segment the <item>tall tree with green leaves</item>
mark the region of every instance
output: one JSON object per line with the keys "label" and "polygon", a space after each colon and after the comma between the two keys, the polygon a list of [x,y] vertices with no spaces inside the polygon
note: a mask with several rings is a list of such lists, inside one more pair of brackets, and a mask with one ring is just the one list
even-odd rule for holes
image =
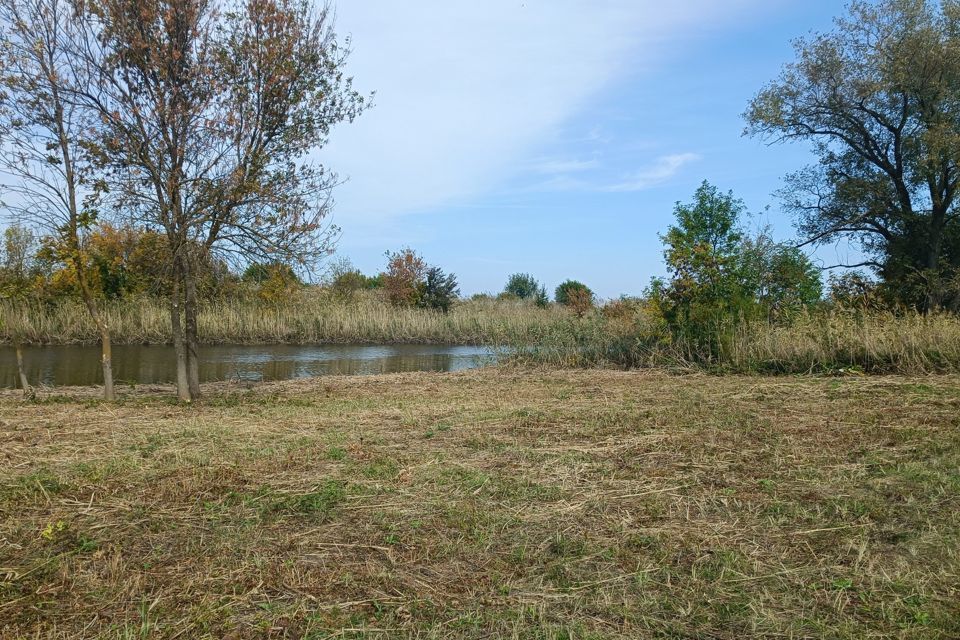
{"label": "tall tree with green leaves", "polygon": [[6,206],[16,219],[28,222],[52,237],[50,247],[65,264],[70,265],[84,303],[100,334],[104,399],[115,399],[112,369],[112,352],[110,328],[106,317],[101,311],[84,251],[84,239],[97,222],[96,196],[102,187],[102,179],[89,154],[91,142],[101,124],[71,99],[77,92],[89,90],[90,77],[83,68],[75,65],[68,46],[77,31],[72,5],[65,0],[0,0],[0,89],[0,165],[8,178],[2,187],[7,199]]}
{"label": "tall tree with green leaves", "polygon": [[727,334],[741,323],[760,318],[770,320],[785,316],[819,300],[821,295],[820,271],[801,250],[794,246],[776,242],[767,228],[752,235],[743,232],[746,206],[730,192],[724,193],[705,181],[696,191],[692,203],[677,203],[674,210],[675,222],[662,237],[665,246],[664,255],[669,277],[667,281],[655,280],[651,289],[668,324],[683,344],[698,352],[698,356],[717,356]]}
{"label": "tall tree with green leaves", "polygon": [[701,335],[713,336],[718,333],[721,323],[730,317],[744,295],[744,287],[737,276],[738,252],[742,238],[739,226],[740,217],[745,210],[745,205],[731,193],[723,193],[705,180],[696,191],[690,204],[677,203],[674,210],[676,221],[662,237],[665,247],[664,256],[670,277],[669,283],[664,292],[664,309],[667,320],[687,338],[697,338]]}
{"label": "tall tree with green leaves", "polygon": [[782,193],[786,209],[794,214],[807,243],[817,245],[847,240],[867,256],[860,264],[837,266],[872,267],[899,301],[927,310],[942,308],[960,310],[960,211],[957,206],[960,169],[960,3],[955,0],[854,0],[832,31],[797,40],[795,60],[752,100],[746,113],[747,133],[772,142],[803,141],[811,144],[819,163],[788,176]]}

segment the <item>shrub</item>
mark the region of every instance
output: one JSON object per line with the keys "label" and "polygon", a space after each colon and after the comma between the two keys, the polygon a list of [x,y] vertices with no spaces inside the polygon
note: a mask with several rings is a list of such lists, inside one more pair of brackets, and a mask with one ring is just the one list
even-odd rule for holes
{"label": "shrub", "polygon": [[557,303],[564,306],[582,308],[585,304],[589,309],[593,304],[594,293],[584,284],[574,280],[567,280],[559,285],[556,289],[555,296]]}
{"label": "shrub", "polygon": [[382,275],[387,298],[391,303],[397,306],[416,306],[419,302],[424,289],[420,285],[424,282],[428,269],[428,265],[418,253],[408,247],[396,252],[387,252],[387,269]]}
{"label": "shrub", "polygon": [[448,312],[453,303],[457,299],[459,292],[458,284],[454,274],[445,274],[440,267],[431,267],[427,272],[425,280],[422,284],[422,291],[418,303],[419,307],[439,310],[445,313]]}
{"label": "shrub", "polygon": [[428,265],[420,255],[409,247],[397,252],[387,252],[388,263],[386,272],[381,275],[387,298],[391,303],[397,306],[428,308],[447,312],[460,293],[455,274],[446,274],[438,267]]}
{"label": "shrub", "polygon": [[366,288],[367,277],[357,270],[352,270],[336,275],[330,284],[330,288],[331,292],[340,297],[351,297],[353,294]]}
{"label": "shrub", "polygon": [[542,285],[530,274],[516,273],[510,276],[501,296],[502,299],[508,299],[512,298],[531,301],[539,306],[544,307],[550,302],[546,292],[546,288]]}

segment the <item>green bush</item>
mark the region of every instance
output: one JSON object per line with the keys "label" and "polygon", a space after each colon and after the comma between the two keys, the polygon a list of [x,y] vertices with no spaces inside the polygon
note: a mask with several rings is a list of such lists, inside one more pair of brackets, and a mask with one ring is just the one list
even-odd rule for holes
{"label": "green bush", "polygon": [[559,285],[555,291],[555,299],[557,303],[566,306],[570,306],[583,303],[584,298],[589,298],[591,305],[594,297],[593,292],[583,283],[573,280],[567,280]]}
{"label": "green bush", "polygon": [[454,274],[446,274],[438,267],[428,268],[425,279],[422,285],[422,292],[417,303],[420,307],[438,310],[447,313],[459,294],[458,284]]}
{"label": "green bush", "polygon": [[532,301],[539,306],[544,307],[550,302],[546,292],[546,288],[542,285],[530,274],[516,273],[510,276],[502,294],[501,298],[506,299],[513,298]]}

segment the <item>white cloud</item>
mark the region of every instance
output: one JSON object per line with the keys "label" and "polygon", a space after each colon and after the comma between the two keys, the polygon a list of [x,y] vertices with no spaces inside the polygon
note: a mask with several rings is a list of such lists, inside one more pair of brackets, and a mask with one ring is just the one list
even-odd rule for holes
{"label": "white cloud", "polygon": [[613,192],[623,192],[640,191],[648,189],[663,183],[673,177],[686,165],[701,159],[700,155],[693,153],[679,153],[660,157],[651,165],[642,169],[622,182],[605,187],[601,190]]}
{"label": "white cloud", "polygon": [[645,68],[677,46],[677,39],[735,13],[761,0],[687,0],[671,3],[649,0],[464,0],[341,0],[338,7],[338,32],[353,37],[353,51],[348,70],[360,90],[376,90],[375,106],[353,123],[340,126],[319,159],[350,181],[336,191],[338,221],[372,221],[407,212],[424,211],[466,199],[529,167],[529,156],[621,72]]}

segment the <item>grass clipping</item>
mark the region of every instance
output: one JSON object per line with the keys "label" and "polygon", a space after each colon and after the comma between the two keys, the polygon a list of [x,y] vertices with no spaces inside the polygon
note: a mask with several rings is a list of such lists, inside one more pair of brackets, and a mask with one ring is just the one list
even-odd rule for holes
{"label": "grass clipping", "polygon": [[61,638],[375,638],[866,637],[951,638],[960,636],[960,378],[794,378],[670,376],[661,372],[487,370],[462,373],[329,378],[244,388],[224,384],[208,387],[205,401],[190,407],[176,406],[158,389],[105,406],[84,391],[25,404],[12,392],[0,394],[0,637]]}

